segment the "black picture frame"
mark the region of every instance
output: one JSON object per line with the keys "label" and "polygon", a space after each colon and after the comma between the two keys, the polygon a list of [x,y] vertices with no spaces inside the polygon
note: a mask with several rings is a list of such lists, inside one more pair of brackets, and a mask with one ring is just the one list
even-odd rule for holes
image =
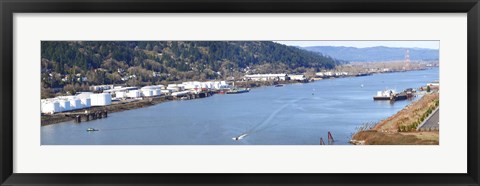
{"label": "black picture frame", "polygon": [[[0,118],[1,122],[0,133],[0,185],[68,185],[72,184],[85,185],[278,185],[409,185],[479,185],[479,134],[478,119],[479,71],[479,16],[480,6],[478,0],[338,0],[198,0],[75,0],[68,1],[49,0],[0,0],[1,16],[1,39],[0,48],[1,64]],[[468,101],[468,173],[464,174],[296,174],[146,174],[29,174],[13,173],[13,107],[13,67],[13,13],[62,13],[154,13],[158,12],[179,13],[202,13],[206,12],[231,13],[378,13],[468,13]]]}

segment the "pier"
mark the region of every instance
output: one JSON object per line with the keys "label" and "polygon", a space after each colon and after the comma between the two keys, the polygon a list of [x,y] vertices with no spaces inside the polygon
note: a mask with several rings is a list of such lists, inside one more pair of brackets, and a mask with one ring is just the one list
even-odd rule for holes
{"label": "pier", "polygon": [[209,91],[195,92],[185,91],[184,93],[180,92],[181,93],[172,95],[173,98],[178,99],[184,99],[188,100],[193,99],[204,98],[209,97],[215,94],[217,92],[213,91]]}
{"label": "pier", "polygon": [[108,116],[108,111],[106,110],[102,110],[104,111],[95,111],[87,112],[89,111],[83,112],[69,113],[63,114],[67,117],[73,118],[73,119],[76,123],[87,122],[93,120],[105,118],[109,117]]}

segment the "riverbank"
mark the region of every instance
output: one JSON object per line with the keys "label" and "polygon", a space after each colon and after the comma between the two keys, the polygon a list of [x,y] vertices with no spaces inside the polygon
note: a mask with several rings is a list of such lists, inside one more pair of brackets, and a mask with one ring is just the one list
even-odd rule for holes
{"label": "riverbank", "polygon": [[[86,111],[93,113],[99,111],[105,111],[109,113],[117,112],[150,106],[160,103],[176,99],[171,96],[159,96],[161,97],[147,98],[139,100],[115,102],[111,105],[100,107],[94,107],[86,109],[77,110],[73,112],[63,113],[58,113],[51,115],[41,115],[41,126],[49,125],[63,122],[70,121],[74,119],[73,113],[83,113]],[[279,84],[286,84],[305,83],[312,82],[308,80],[300,81],[290,80],[288,81],[243,81],[235,82],[235,87],[246,88],[256,88],[268,86],[273,86]],[[343,77],[332,77],[327,79],[341,78],[345,78]],[[385,73],[394,73],[392,72],[382,72]],[[354,76],[348,76],[351,77],[356,77]]]}
{"label": "riverbank", "polygon": [[[71,121],[41,127],[41,145],[219,145],[318,145],[321,137],[327,144],[327,135],[330,131],[335,141],[332,145],[347,145],[360,121],[379,121],[391,116],[409,105],[412,101],[398,101],[391,105],[388,101],[376,102],[371,99],[376,92],[388,86],[403,90],[410,87],[420,87],[438,78],[439,69],[432,69],[427,71],[415,71],[403,73],[381,74],[356,78],[341,78],[317,81],[310,83],[286,85],[282,87],[271,86],[251,89],[250,93],[226,95],[218,94],[204,99],[186,100],[166,102],[143,108],[108,114],[108,118],[98,119],[94,121],[78,123]],[[249,134],[243,140],[232,140],[245,133]],[[85,132],[89,128],[99,129],[99,132]],[[420,95],[415,100],[421,99]]]}
{"label": "riverbank", "polygon": [[51,115],[41,115],[41,126],[49,125],[73,120],[74,118],[71,116],[75,113],[83,113],[86,111],[93,113],[99,111],[105,111],[109,113],[119,112],[129,110],[150,106],[175,99],[171,96],[160,96],[162,97],[146,98],[141,100],[122,102],[115,102],[111,105],[99,107],[93,107],[86,109],[77,110],[73,112],[59,113]]}
{"label": "riverbank", "polygon": [[289,84],[302,83],[306,83],[311,82],[307,80],[303,81],[298,81],[290,80],[288,81],[243,81],[235,82],[235,86],[243,88],[255,88],[268,86],[272,86],[280,84]]}
{"label": "riverbank", "polygon": [[394,115],[380,122],[373,126],[366,126],[361,128],[357,133],[353,135],[350,143],[357,145],[411,145],[415,144],[430,145],[439,145],[439,131],[417,131],[418,126],[427,119],[434,110],[439,107],[439,95],[438,91],[433,93],[425,94],[422,98],[412,103]]}
{"label": "riverbank", "polygon": [[[175,100],[174,96],[159,96],[161,97],[146,98],[139,100],[135,100],[115,102],[111,105],[104,106],[100,107],[93,107],[86,109],[77,110],[73,112],[58,113],[50,115],[41,115],[41,126],[44,126],[63,122],[70,121],[74,119],[75,113],[85,113],[86,111],[90,113],[94,113],[98,111],[106,111],[107,113],[111,113],[134,109],[141,108],[154,105],[168,101]],[[272,86],[278,84],[282,84],[303,83],[296,81],[266,81],[264,82],[236,82],[236,87],[247,88],[255,88],[267,86]]]}

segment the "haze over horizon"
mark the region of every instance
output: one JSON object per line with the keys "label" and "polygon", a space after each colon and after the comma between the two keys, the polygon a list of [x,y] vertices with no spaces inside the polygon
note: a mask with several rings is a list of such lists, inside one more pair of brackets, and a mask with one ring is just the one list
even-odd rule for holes
{"label": "haze over horizon", "polygon": [[374,47],[381,47],[404,48],[419,48],[439,50],[439,41],[274,41],[274,42],[290,46],[308,47],[319,46],[323,46],[346,47],[365,48]]}

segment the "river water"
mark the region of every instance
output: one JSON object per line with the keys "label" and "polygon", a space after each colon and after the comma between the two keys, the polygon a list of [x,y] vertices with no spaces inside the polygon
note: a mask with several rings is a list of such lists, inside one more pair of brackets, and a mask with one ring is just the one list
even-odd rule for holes
{"label": "river water", "polygon": [[[252,89],[249,93],[229,95],[216,95],[207,98],[182,101],[171,101],[144,108],[114,113],[110,113],[108,118],[77,124],[72,121],[41,127],[41,145],[90,145],[95,144],[110,145],[210,145],[318,145],[321,137],[327,144],[327,133],[330,131],[334,139],[334,145],[347,144],[351,136],[357,128],[365,123],[377,122],[394,114],[409,104],[410,100],[398,101],[392,104],[388,101],[373,101],[373,96],[379,91],[387,88],[399,91],[409,88],[417,88],[435,80],[439,80],[439,68],[433,68],[428,70],[379,74],[368,76],[321,80],[313,83],[297,84],[291,84],[280,87],[264,87]],[[231,138],[247,133],[243,139],[236,141]],[[85,132],[90,127],[100,130],[95,132]]]}

